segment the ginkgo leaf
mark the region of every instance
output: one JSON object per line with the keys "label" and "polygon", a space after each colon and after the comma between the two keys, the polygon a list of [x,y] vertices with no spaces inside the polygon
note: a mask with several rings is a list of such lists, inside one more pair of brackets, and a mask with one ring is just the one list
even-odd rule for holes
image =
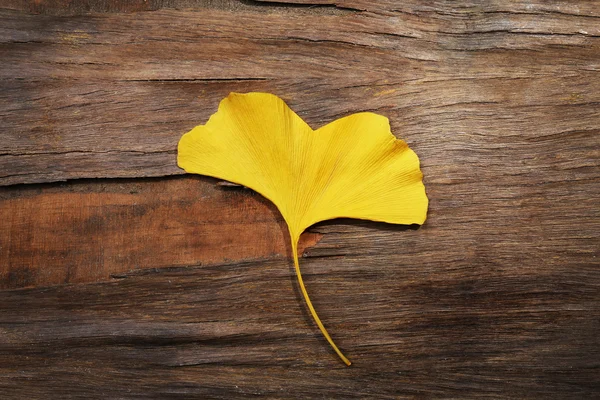
{"label": "ginkgo leaf", "polygon": [[207,123],[196,127],[182,137],[178,147],[178,165],[187,172],[210,176],[246,186],[266,197],[279,209],[289,228],[295,268],[301,290],[312,315],[319,328],[334,350],[346,364],[351,363],[336,346],[315,311],[304,285],[298,262],[297,246],[300,235],[305,229],[318,222],[343,217],[385,222],[396,224],[421,224],[425,221],[428,204],[417,155],[406,144],[392,135],[387,117],[368,112],[358,113],[337,120],[314,131],[277,96],[265,93],[231,94],[220,103],[217,112],[211,116]]}

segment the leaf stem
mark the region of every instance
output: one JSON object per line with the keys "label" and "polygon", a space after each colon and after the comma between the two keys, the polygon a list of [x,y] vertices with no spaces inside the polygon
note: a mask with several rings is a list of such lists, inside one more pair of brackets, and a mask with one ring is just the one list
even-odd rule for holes
{"label": "leaf stem", "polygon": [[318,316],[313,306],[305,287],[302,276],[300,270],[298,258],[297,246],[298,242],[298,238],[294,238],[294,235],[290,235],[292,236],[292,249],[294,261],[295,270],[297,277],[302,293],[314,320],[318,326],[320,330],[323,335],[327,340],[333,349],[341,359],[347,366],[351,366],[351,361],[347,358],[344,355],[338,348],[328,333],[326,329]]}

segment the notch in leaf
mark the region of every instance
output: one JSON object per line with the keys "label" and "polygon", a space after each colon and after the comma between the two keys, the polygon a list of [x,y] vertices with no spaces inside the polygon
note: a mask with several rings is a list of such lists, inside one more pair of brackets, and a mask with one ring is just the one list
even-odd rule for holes
{"label": "notch in leaf", "polygon": [[187,172],[210,176],[243,185],[256,191],[276,205],[286,222],[290,233],[295,270],[303,296],[318,327],[337,354],[348,365],[352,364],[336,346],[316,313],[304,285],[298,262],[297,246],[300,235],[304,230],[317,222],[344,217],[400,224],[421,224],[425,221],[428,203],[417,156],[404,141],[396,139],[391,133],[388,118],[369,112],[358,113],[337,120],[314,131],[278,97],[267,93],[231,94],[221,102],[217,112],[211,116],[207,123],[196,127],[182,137],[178,146],[178,165]]}

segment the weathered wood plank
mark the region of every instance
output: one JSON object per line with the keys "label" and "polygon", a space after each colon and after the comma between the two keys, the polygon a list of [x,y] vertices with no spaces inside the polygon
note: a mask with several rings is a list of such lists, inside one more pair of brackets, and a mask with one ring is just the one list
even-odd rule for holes
{"label": "weathered wood plank", "polygon": [[[314,126],[351,112],[367,109],[390,116],[395,133],[410,141],[418,136],[425,145],[459,137],[465,142],[480,140],[479,132],[517,133],[532,132],[544,137],[595,129],[599,126],[600,82],[597,78],[600,47],[597,19],[591,15],[472,12],[452,14],[427,12],[423,15],[351,12],[340,15],[323,15],[294,8],[303,18],[291,18],[297,14],[248,10],[234,12],[217,9],[126,14],[95,14],[75,18],[3,12],[0,36],[3,61],[0,98],[0,184],[44,182],[78,178],[156,176],[182,173],[173,163],[177,139],[192,126],[204,122],[228,91],[262,90],[277,93]],[[463,117],[475,108],[479,116]]]}
{"label": "weathered wood plank", "polygon": [[[289,263],[277,261],[197,268],[131,277],[110,283],[0,292],[0,377],[0,386],[5,398],[83,397],[148,398],[241,398],[259,396],[279,398],[397,398],[401,397],[520,398],[593,398],[598,393],[599,321],[598,305],[599,273],[597,266],[580,264],[575,275],[570,265],[553,266],[551,275],[518,274],[493,269],[494,264],[479,261],[476,273],[468,262],[424,268],[430,257],[415,255],[409,264],[376,257],[305,259],[306,280],[319,310],[341,346],[352,358],[355,366],[348,368],[337,361],[299,306]],[[331,271],[331,265],[346,267],[346,275]]]}
{"label": "weathered wood plank", "polygon": [[[56,187],[48,186],[6,189],[0,192],[0,215],[3,227],[0,233],[0,288],[35,286],[102,281],[125,271],[213,264],[251,259],[286,258],[289,252],[287,229],[274,206],[258,195],[248,195],[244,189],[217,189],[213,179],[189,177],[159,181],[115,181],[75,183]],[[315,244],[321,235],[316,233],[306,233],[301,240],[301,248]]]}

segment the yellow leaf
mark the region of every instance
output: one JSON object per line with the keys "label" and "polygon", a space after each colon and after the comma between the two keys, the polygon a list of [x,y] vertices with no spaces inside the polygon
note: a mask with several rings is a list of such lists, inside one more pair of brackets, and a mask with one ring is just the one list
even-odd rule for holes
{"label": "yellow leaf", "polygon": [[277,96],[265,93],[231,94],[220,103],[217,113],[213,114],[205,125],[197,126],[181,138],[178,148],[178,165],[187,172],[210,176],[243,185],[256,191],[274,203],[287,223],[290,233],[295,268],[300,287],[313,318],[332,347],[346,364],[351,363],[336,346],[316,313],[305,288],[299,268],[297,246],[300,235],[308,227],[320,221],[343,217],[385,222],[396,224],[421,224],[425,221],[428,204],[417,155],[405,143],[391,135],[388,118],[368,112],[354,114],[337,120],[314,131]]}

